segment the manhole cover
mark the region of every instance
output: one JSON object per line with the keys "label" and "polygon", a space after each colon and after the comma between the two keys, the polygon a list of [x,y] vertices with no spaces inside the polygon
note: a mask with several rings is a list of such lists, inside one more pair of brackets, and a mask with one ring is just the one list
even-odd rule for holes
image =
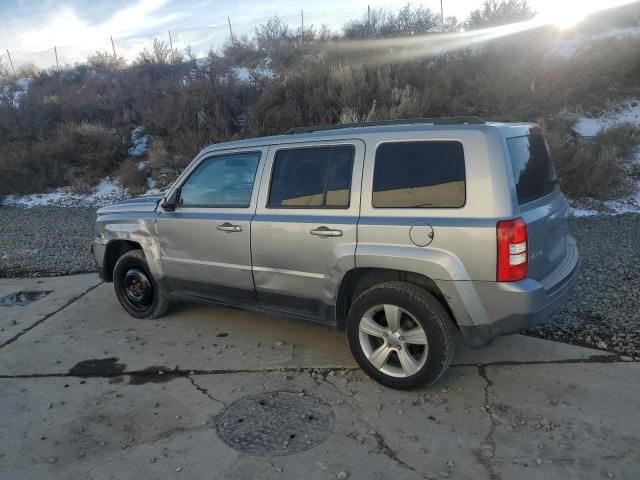
{"label": "manhole cover", "polygon": [[50,291],[23,291],[0,298],[0,306],[24,306],[42,298],[50,293]]}
{"label": "manhole cover", "polygon": [[254,455],[287,455],[306,450],[324,441],[333,429],[334,421],[333,411],[327,403],[315,397],[297,392],[279,391],[244,397],[229,406],[220,416],[216,426],[218,434],[227,445],[243,453]]}

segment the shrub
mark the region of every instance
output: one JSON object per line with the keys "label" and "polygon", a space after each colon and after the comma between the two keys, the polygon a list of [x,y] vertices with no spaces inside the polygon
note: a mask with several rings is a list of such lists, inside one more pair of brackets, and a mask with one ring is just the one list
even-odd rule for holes
{"label": "shrub", "polygon": [[482,8],[476,10],[471,13],[467,21],[467,27],[470,29],[476,29],[492,27],[531,19],[535,14],[526,0],[489,0],[484,2]]}
{"label": "shrub", "polygon": [[8,144],[0,163],[0,195],[18,193],[22,194],[42,191],[52,188],[71,184],[77,191],[86,191],[103,177],[108,175],[124,157],[126,152],[121,137],[103,126],[89,123],[68,123],[61,125],[50,135],[27,144],[15,143]]}
{"label": "shrub", "polygon": [[135,61],[136,65],[146,65],[155,64],[159,65],[178,64],[182,63],[184,60],[184,56],[180,53],[178,49],[173,49],[163,41],[158,39],[154,39],[152,47],[150,50],[146,48],[140,53]]}
{"label": "shrub", "polygon": [[640,142],[640,130],[631,124],[623,123],[601,131],[591,140],[584,141],[570,135],[570,121],[565,119],[556,122],[551,129],[548,124],[545,129],[547,139],[561,183],[563,191],[569,196],[575,198],[588,197],[600,200],[608,200],[618,198],[629,191],[629,175],[633,156]]}
{"label": "shrub", "polygon": [[124,57],[109,53],[105,51],[96,51],[95,53],[87,58],[87,62],[97,71],[120,70],[126,67],[126,61]]}
{"label": "shrub", "polygon": [[135,195],[144,193],[147,189],[147,168],[140,168],[140,160],[135,158],[126,158],[116,172],[116,177],[124,188],[131,194]]}
{"label": "shrub", "polygon": [[[440,30],[441,23],[440,17],[429,9],[422,6],[412,7],[408,4],[396,13],[382,9],[372,10],[360,19],[348,22],[344,27],[344,37],[351,39],[358,38],[389,37],[421,35]],[[451,16],[447,21],[450,29],[457,23]]]}
{"label": "shrub", "polygon": [[152,137],[148,153],[149,165],[154,176],[156,176],[162,172],[166,168],[171,168],[171,157],[168,152],[162,139],[158,137]]}

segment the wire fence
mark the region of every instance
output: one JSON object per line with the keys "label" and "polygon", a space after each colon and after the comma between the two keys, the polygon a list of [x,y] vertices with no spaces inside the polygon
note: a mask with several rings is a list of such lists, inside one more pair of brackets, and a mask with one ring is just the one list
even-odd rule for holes
{"label": "wire fence", "polygon": [[[197,57],[205,57],[209,50],[219,51],[230,38],[231,32],[236,37],[247,35],[251,36],[258,25],[266,23],[269,18],[265,17],[242,23],[235,23],[232,18],[223,23],[205,27],[172,29],[168,31],[161,31],[139,36],[121,37],[106,37],[100,41],[89,44],[79,43],[74,45],[56,46],[40,51],[25,51],[4,49],[0,50],[0,63],[9,69],[18,72],[22,67],[33,65],[39,69],[57,68],[82,62],[97,51],[105,51],[110,54],[115,53],[132,62],[142,50],[152,48],[154,39],[159,39],[183,52],[188,46]],[[300,12],[296,14],[280,15],[279,18],[292,29],[313,27],[318,28],[323,24],[328,26],[333,32],[339,32],[346,22],[367,15],[367,8],[353,7],[319,12]]]}

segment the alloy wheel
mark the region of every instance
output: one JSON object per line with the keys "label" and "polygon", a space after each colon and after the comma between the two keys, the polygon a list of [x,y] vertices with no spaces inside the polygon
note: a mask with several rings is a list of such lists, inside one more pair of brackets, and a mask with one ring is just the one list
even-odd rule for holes
{"label": "alloy wheel", "polygon": [[428,355],[428,342],[426,333],[415,317],[405,310],[398,306],[389,304],[382,304],[373,307],[367,311],[361,319],[359,325],[359,337],[360,345],[365,356],[372,365],[381,372],[390,376],[404,378],[414,375],[425,365]]}

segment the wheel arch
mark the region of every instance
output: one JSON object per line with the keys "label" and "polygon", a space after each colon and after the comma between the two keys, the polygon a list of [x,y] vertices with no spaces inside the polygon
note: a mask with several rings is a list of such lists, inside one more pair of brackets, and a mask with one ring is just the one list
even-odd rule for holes
{"label": "wheel arch", "polygon": [[143,250],[141,244],[135,241],[130,240],[116,239],[118,240],[113,240],[108,243],[105,250],[103,265],[103,276],[105,282],[113,282],[113,271],[116,263],[120,257],[129,251],[134,250]]}
{"label": "wheel arch", "polygon": [[422,288],[433,295],[445,308],[458,327],[458,323],[454,314],[447,301],[446,297],[434,280],[427,276],[416,272],[401,270],[372,267],[359,267],[348,271],[344,276],[340,285],[336,301],[336,312],[337,328],[343,331],[346,327],[346,319],[351,304],[361,293],[378,284],[390,281],[402,281]]}

